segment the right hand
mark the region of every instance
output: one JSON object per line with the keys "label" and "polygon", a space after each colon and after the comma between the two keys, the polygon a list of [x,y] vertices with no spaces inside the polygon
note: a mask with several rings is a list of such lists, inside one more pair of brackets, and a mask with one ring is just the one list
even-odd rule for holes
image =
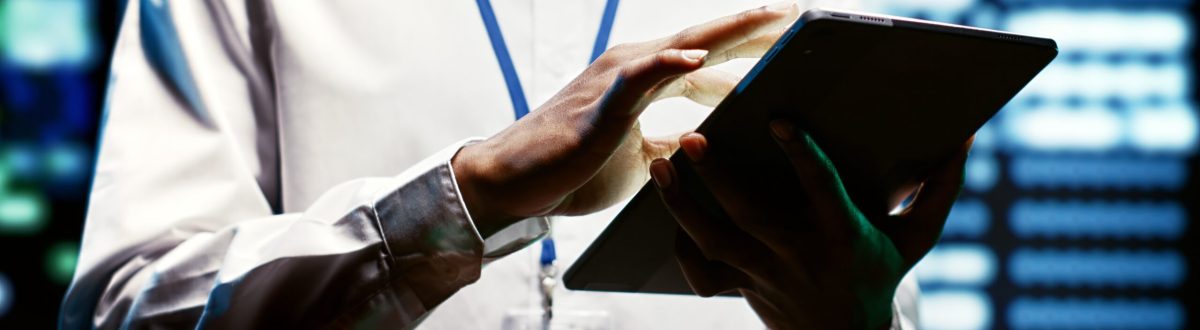
{"label": "right hand", "polygon": [[668,156],[678,148],[677,136],[643,138],[637,119],[649,103],[664,98],[682,96],[713,107],[734,87],[741,78],[715,70],[701,68],[736,58],[761,58],[800,13],[795,3],[785,2],[740,13],[686,29],[672,36],[645,42],[617,45],[605,53],[556,95],[538,109],[489,139],[463,148],[451,161],[464,200],[481,234],[487,236],[520,219],[548,215],[577,215],[598,211],[632,195],[648,178],[647,170],[652,160]]}
{"label": "right hand", "polygon": [[893,315],[892,300],[901,279],[937,243],[950,210],[962,187],[965,163],[972,139],[966,142],[923,181],[912,202],[899,212],[876,216],[863,212],[850,198],[832,162],[808,135],[800,131],[788,120],[777,120],[770,125],[777,142],[790,161],[800,184],[790,188],[792,193],[769,192],[745,182],[745,172],[732,171],[720,159],[729,155],[708,148],[708,140],[697,132],[681,137],[681,144],[693,170],[729,218],[712,217],[700,207],[700,203],[680,189],[679,177],[671,161],[660,159],[651,164],[654,181],[666,206],[681,228],[675,240],[677,257],[684,276],[697,295],[709,296],[728,291],[739,292],[771,329],[879,329],[888,326]]}

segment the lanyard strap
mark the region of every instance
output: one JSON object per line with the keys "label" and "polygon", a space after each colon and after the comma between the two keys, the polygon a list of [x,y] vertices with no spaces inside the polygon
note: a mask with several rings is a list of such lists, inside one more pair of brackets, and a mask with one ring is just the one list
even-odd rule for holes
{"label": "lanyard strap", "polygon": [[[529,113],[530,109],[510,54],[492,7],[489,0],[476,0],[480,13],[489,37],[492,48],[504,77],[510,100],[512,104],[515,118],[519,119]],[[589,63],[599,57],[607,48],[619,0],[607,0]]]}
{"label": "lanyard strap", "polygon": [[[509,97],[513,107],[514,116],[518,120],[529,113],[530,109],[521,84],[498,22],[489,0],[476,0],[483,21],[494,53],[504,77]],[[595,61],[607,48],[619,0],[607,0],[596,39],[594,43],[589,63]],[[554,239],[548,235],[541,243],[542,251],[539,261],[543,267],[551,265],[556,258]]]}
{"label": "lanyard strap", "polygon": [[601,22],[593,48],[589,63],[594,62],[607,48],[608,42],[615,18],[616,11],[620,0],[607,0]]}

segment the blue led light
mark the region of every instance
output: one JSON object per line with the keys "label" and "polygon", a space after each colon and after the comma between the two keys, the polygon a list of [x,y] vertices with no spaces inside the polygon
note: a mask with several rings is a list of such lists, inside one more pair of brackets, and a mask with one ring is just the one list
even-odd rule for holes
{"label": "blue led light", "polygon": [[1117,250],[1041,249],[1019,248],[1010,255],[1008,265],[1009,275],[1013,282],[1022,286],[1061,287],[1124,287],[1147,288],[1177,288],[1185,278],[1186,272],[1185,260],[1177,251]]}
{"label": "blue led light", "polygon": [[1041,72],[1015,99],[1019,102],[1032,97],[1039,97],[1053,102],[1062,101],[1074,97],[1082,99],[1084,103],[1099,104],[1110,98],[1116,98],[1126,102],[1146,102],[1154,99],[1183,100],[1187,98],[1190,92],[1189,71],[1182,61],[1174,60],[1164,64],[1136,63],[1122,63],[1117,65],[1103,61],[1083,59],[1071,62],[1071,57],[1067,56],[1055,61]]}
{"label": "blue led light", "polygon": [[952,22],[966,9],[978,3],[978,0],[908,0],[904,1],[890,1],[885,3],[881,3],[883,11],[896,15],[908,17],[917,17],[930,20],[946,22]]}
{"label": "blue led light", "polygon": [[0,319],[4,318],[12,304],[14,296],[13,292],[13,288],[10,282],[4,273],[0,273]]}
{"label": "blue led light", "polygon": [[45,172],[56,182],[67,184],[72,184],[82,182],[90,174],[88,165],[90,154],[87,150],[76,144],[67,142],[55,144],[44,154],[45,159],[43,163],[45,167]]}
{"label": "blue led light", "polygon": [[992,319],[992,302],[983,292],[976,290],[931,290],[923,292],[921,297],[918,301],[918,308],[921,328],[937,330],[942,329],[952,330],[991,329]]}
{"label": "blue led light", "polygon": [[1187,165],[1183,159],[1172,157],[1129,157],[1111,156],[1107,157],[1030,155],[1014,157],[1010,164],[1010,178],[1015,185],[1024,189],[1050,188],[1091,189],[1107,189],[1178,190],[1186,183],[1187,173]]}
{"label": "blue led light", "polygon": [[1126,201],[1112,202],[1094,201],[1090,202],[1076,201],[1036,201],[1027,199],[1017,201],[1010,210],[1010,218],[1009,223],[1014,234],[1023,239],[1041,238],[1064,239],[1078,239],[1082,238],[1097,239],[1113,238],[1120,239],[1177,239],[1185,232],[1187,221],[1186,210],[1178,202],[1130,202]]}
{"label": "blue led light", "polygon": [[53,67],[77,67],[88,63],[93,57],[93,42],[87,25],[91,14],[90,2],[81,0],[10,0],[0,3],[0,20],[4,25],[4,29],[0,29],[3,34],[4,54],[8,61],[29,69],[45,69]]}
{"label": "blue led light", "polygon": [[1169,152],[1192,151],[1197,143],[1197,121],[1195,109],[1191,104],[1176,103],[1165,107],[1146,107],[1134,109],[1129,115],[1128,123],[1129,127],[1128,133],[1131,144],[1139,149],[1150,151],[1165,151]]}
{"label": "blue led light", "polygon": [[1191,28],[1185,12],[1168,10],[1150,10],[1128,11],[1111,9],[1073,10],[1056,8],[1023,11],[1010,14],[1004,28],[1017,33],[1043,36],[1055,39],[1063,52],[1082,52],[1103,54],[1136,52],[1151,53],[1182,54],[1188,45]]}
{"label": "blue led light", "polygon": [[997,159],[990,153],[976,151],[971,153],[966,165],[964,186],[971,191],[980,192],[990,190],[996,183],[1000,171]]}
{"label": "blue led light", "polygon": [[1125,127],[1117,113],[1102,106],[1088,106],[1081,108],[1072,108],[1060,105],[1043,107],[1036,109],[1028,109],[1010,107],[1004,114],[1002,122],[1006,129],[1005,134],[1007,139],[1021,148],[1044,151],[1107,151],[1119,147],[1124,141]]}
{"label": "blue led light", "polygon": [[1007,315],[1008,325],[1014,329],[1182,329],[1186,317],[1183,307],[1178,301],[1171,299],[1091,299],[1073,298],[1067,299],[1020,297],[1010,304]]}
{"label": "blue led light", "polygon": [[33,147],[26,143],[18,142],[6,141],[1,153],[0,154],[0,162],[4,162],[12,174],[19,178],[30,178],[34,177],[38,174],[40,163],[36,148]]}
{"label": "blue led light", "polygon": [[922,285],[953,285],[982,287],[991,283],[994,278],[997,267],[996,259],[990,248],[975,244],[941,244],[932,249],[914,268]]}
{"label": "blue led light", "polygon": [[1016,6],[1043,5],[1041,6],[1067,6],[1071,7],[1090,6],[1094,6],[1098,7],[1105,6],[1140,7],[1179,7],[1189,4],[1191,0],[1001,0],[1001,2],[1011,5]]}
{"label": "blue led light", "polygon": [[980,200],[971,198],[963,198],[956,202],[953,206],[943,229],[943,237],[950,238],[977,238],[987,232],[990,227],[991,218],[991,214],[987,204]]}

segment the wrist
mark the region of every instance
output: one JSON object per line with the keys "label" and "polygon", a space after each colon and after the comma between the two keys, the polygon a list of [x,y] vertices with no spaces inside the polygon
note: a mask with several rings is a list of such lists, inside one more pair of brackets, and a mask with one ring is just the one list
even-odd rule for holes
{"label": "wrist", "polygon": [[459,192],[466,207],[468,213],[476,228],[482,237],[487,238],[507,225],[502,223],[501,218],[497,213],[492,206],[487,203],[486,183],[489,177],[486,167],[485,155],[480,147],[481,143],[472,143],[461,148],[451,161],[451,165]]}

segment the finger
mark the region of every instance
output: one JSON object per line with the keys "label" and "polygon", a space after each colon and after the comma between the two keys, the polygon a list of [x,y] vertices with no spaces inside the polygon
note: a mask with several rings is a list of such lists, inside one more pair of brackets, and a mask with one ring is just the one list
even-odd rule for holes
{"label": "finger", "polygon": [[707,51],[695,49],[685,50],[669,49],[638,59],[622,68],[614,82],[601,100],[601,112],[606,116],[628,119],[637,117],[653,97],[648,97],[651,93],[656,91],[658,86],[668,80],[700,68]]}
{"label": "finger", "polygon": [[679,139],[686,132],[680,132],[664,136],[650,137],[644,137],[645,144],[643,147],[643,154],[646,158],[646,165],[656,159],[669,157],[679,149]]}
{"label": "finger", "polygon": [[793,22],[800,14],[799,10],[794,1],[786,1],[746,11],[733,15],[724,17],[699,25],[691,27],[665,40],[667,47],[683,49],[706,49],[713,53],[720,53],[768,33],[779,29]]}
{"label": "finger", "polygon": [[745,275],[736,269],[724,263],[707,259],[687,233],[680,229],[675,236],[676,257],[686,281],[696,294],[703,297],[709,297],[741,288],[746,287],[749,281]]}
{"label": "finger", "polygon": [[652,178],[665,205],[680,227],[695,243],[706,259],[723,262],[748,273],[763,271],[763,263],[757,262],[770,255],[768,250],[759,243],[734,226],[716,221],[704,213],[696,202],[684,194],[679,188],[678,175],[670,161],[663,159],[657,159],[651,165],[650,169]]}
{"label": "finger", "polygon": [[685,75],[679,79],[674,79],[668,84],[662,87],[660,92],[656,97],[655,101],[663,99],[682,96],[700,104],[712,107],[717,106],[742,79],[737,75],[723,71],[709,68],[699,70]]}
{"label": "finger", "polygon": [[603,164],[623,142],[637,121],[638,116],[653,97],[652,93],[662,83],[686,73],[700,68],[706,50],[665,50],[636,60],[623,66],[616,78],[599,102],[599,113],[594,115],[590,113],[580,117],[585,121],[580,129],[590,130],[585,134],[588,138],[582,142],[581,150],[590,150],[586,158],[580,157],[576,161],[589,164]]}
{"label": "finger", "polygon": [[939,239],[947,217],[962,188],[964,177],[964,170],[967,156],[974,139],[972,136],[957,152],[942,163],[929,179],[921,185],[912,203],[899,217],[900,223],[896,223],[901,229],[893,239],[905,260],[914,263],[926,254]]}
{"label": "finger", "polygon": [[743,58],[759,58],[765,55],[766,52],[770,50],[782,35],[789,29],[785,27],[754,38],[746,42],[719,53],[710,53],[705,60],[705,66],[710,66],[720,64],[734,59]]}
{"label": "finger", "polygon": [[718,202],[730,217],[738,228],[764,244],[778,255],[788,256],[795,252],[795,236],[789,234],[788,223],[780,223],[777,216],[769,216],[764,206],[779,207],[771,204],[771,196],[765,196],[746,182],[731,176],[731,172],[724,169],[709,159],[708,143],[704,136],[698,133],[686,133],[680,140],[680,147],[691,161],[692,167]]}
{"label": "finger", "polygon": [[823,152],[808,135],[796,129],[793,123],[785,119],[779,119],[770,123],[772,135],[783,150],[799,177],[801,186],[818,216],[814,220],[815,224],[831,237],[848,237],[857,233],[861,225],[859,218],[855,216],[854,206],[844,188],[833,164]]}

